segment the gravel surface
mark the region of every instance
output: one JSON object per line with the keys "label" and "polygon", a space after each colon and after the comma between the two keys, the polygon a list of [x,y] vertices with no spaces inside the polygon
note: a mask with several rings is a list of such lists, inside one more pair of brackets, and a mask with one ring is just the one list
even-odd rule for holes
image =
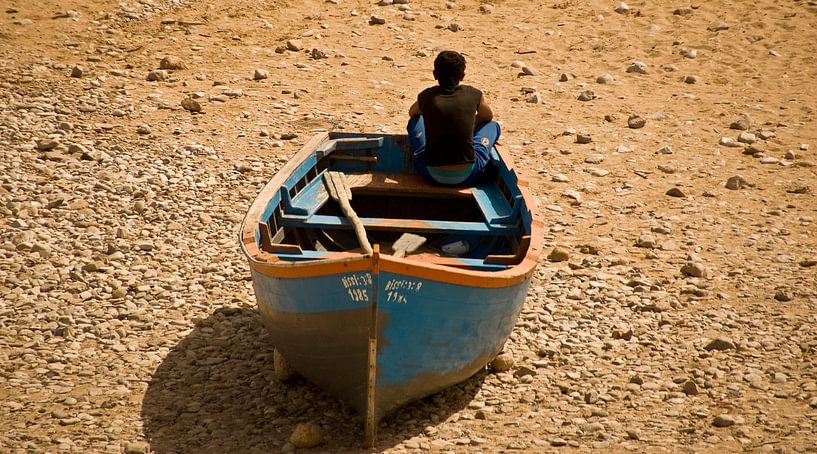
{"label": "gravel surface", "polygon": [[395,411],[381,422],[378,447],[382,452],[814,452],[817,435],[817,172],[813,44],[817,38],[814,2],[784,4],[762,0],[745,9],[720,1],[680,8],[671,2],[554,2],[534,13],[523,0],[476,2],[309,0],[303,2],[230,0],[222,2],[69,0],[62,2],[5,2],[0,23],[0,452],[222,453],[291,452],[318,443],[315,452],[360,452],[362,422],[353,412],[302,379],[282,384],[273,377],[273,351],[256,311],[248,269],[237,247],[238,224],[255,195],[282,164],[319,129],[402,133],[407,110],[419,90],[431,84],[432,58],[443,48],[461,49],[468,58],[467,82],[483,89],[503,127],[503,139],[539,202],[546,225],[546,246],[523,312],[501,358],[466,382]]}

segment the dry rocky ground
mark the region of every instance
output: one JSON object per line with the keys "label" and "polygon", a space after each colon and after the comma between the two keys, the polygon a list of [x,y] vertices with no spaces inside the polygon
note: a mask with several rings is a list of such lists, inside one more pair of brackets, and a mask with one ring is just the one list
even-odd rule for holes
{"label": "dry rocky ground", "polygon": [[434,55],[443,48],[461,49],[468,58],[467,82],[483,89],[503,125],[503,141],[531,182],[545,220],[549,259],[543,256],[524,311],[506,349],[515,364],[507,371],[487,370],[456,387],[401,409],[381,423],[378,448],[385,452],[814,452],[817,448],[817,128],[815,109],[817,69],[817,4],[812,1],[757,0],[753,2],[589,1],[431,1],[138,0],[0,1],[0,452],[243,453],[293,451],[289,437],[297,423],[315,422],[324,434],[318,452],[359,452],[361,420],[336,401],[302,380],[282,385],[273,378],[271,349],[256,313],[248,269],[237,249],[237,225],[259,188],[317,129],[400,132],[417,91],[433,82],[430,71]]}

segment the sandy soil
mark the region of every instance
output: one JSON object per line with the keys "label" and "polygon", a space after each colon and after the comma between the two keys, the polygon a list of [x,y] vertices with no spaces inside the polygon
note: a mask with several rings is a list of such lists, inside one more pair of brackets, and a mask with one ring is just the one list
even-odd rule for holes
{"label": "sandy soil", "polygon": [[[360,451],[360,420],[308,383],[279,384],[271,377],[271,351],[255,312],[248,271],[234,243],[239,221],[262,183],[317,130],[401,132],[416,93],[432,83],[432,58],[442,49],[459,49],[468,59],[466,82],[483,90],[503,128],[502,141],[530,182],[546,224],[546,244],[568,251],[568,261],[542,261],[525,310],[507,348],[517,364],[509,372],[486,371],[457,387],[402,409],[382,423],[379,449],[386,452],[613,451],[664,452],[737,451],[814,452],[817,435],[817,240],[815,234],[817,175],[817,88],[817,2],[809,1],[630,2],[626,9],[607,1],[409,1],[406,6],[352,0],[76,1],[0,0],[0,229],[0,452],[273,452],[294,450],[288,436],[299,422],[319,423],[325,439],[317,452]],[[146,80],[168,55],[183,66],[153,74],[162,81]],[[180,101],[195,97],[203,111],[191,114]],[[738,176],[740,189],[727,189],[728,179]],[[370,25],[372,15],[382,16],[386,24]]]}

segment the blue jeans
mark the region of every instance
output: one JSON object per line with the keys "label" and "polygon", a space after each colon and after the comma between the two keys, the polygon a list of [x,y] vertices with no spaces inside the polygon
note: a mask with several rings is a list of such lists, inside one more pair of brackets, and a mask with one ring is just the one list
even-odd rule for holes
{"label": "blue jeans", "polygon": [[421,158],[426,149],[426,137],[423,116],[419,115],[411,118],[408,123],[407,128],[409,146],[413,154],[416,171],[425,178],[433,182],[444,185],[468,186],[472,185],[482,177],[489,162],[491,151],[501,134],[500,125],[495,121],[490,121],[475,125],[473,143],[475,154],[475,161],[468,175],[462,175],[464,179],[455,183],[448,181],[441,181],[440,174],[432,168],[431,172]]}

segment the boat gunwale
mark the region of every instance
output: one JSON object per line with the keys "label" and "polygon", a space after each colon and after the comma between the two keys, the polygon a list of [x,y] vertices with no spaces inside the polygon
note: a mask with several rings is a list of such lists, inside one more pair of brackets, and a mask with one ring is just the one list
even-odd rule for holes
{"label": "boat gunwale", "polygon": [[254,270],[266,276],[277,278],[300,278],[378,269],[384,271],[437,281],[455,284],[488,288],[503,287],[519,284],[531,276],[538,262],[543,240],[543,223],[538,213],[535,201],[528,187],[528,181],[515,171],[512,159],[502,146],[497,145],[496,150],[506,167],[516,178],[516,183],[525,205],[531,212],[530,230],[531,242],[522,261],[499,271],[483,271],[459,268],[406,258],[401,258],[382,254],[376,264],[374,257],[359,253],[333,252],[323,259],[300,261],[287,261],[278,259],[275,255],[260,249],[255,236],[257,225],[270,200],[280,189],[289,176],[307,159],[312,156],[321,144],[331,137],[330,132],[322,132],[315,135],[270,179],[252,203],[242,222],[239,233],[239,244],[242,252]]}

